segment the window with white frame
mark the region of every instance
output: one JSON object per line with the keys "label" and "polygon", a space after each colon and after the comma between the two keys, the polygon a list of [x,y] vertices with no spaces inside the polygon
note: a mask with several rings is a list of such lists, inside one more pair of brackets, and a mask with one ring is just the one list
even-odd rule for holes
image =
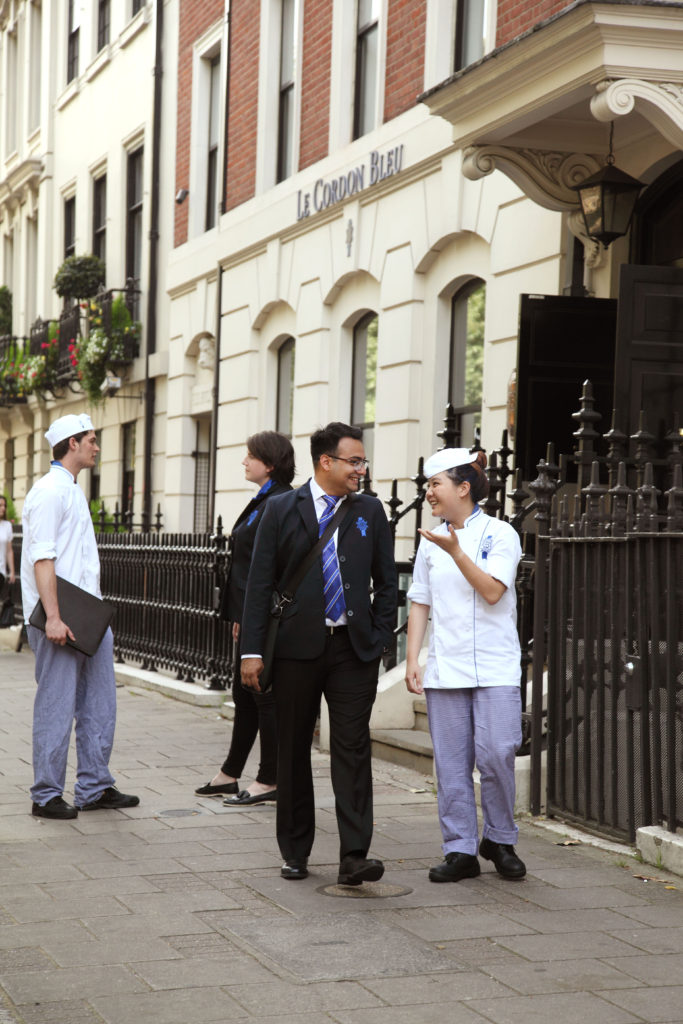
{"label": "window with white frame", "polygon": [[109,44],[110,38],[111,0],[98,0],[97,23],[97,52],[99,52]]}
{"label": "window with white frame", "polygon": [[64,258],[74,255],[76,246],[76,197],[72,195],[64,199],[63,213],[64,221],[64,234],[63,238],[64,244],[63,248]]}
{"label": "window with white frame", "polygon": [[220,125],[221,93],[221,62],[220,53],[208,60],[209,85],[206,190],[205,230],[209,230],[215,226],[217,218],[218,202],[218,168]]}
{"label": "window with white frame", "polygon": [[30,51],[31,55],[29,73],[29,107],[28,111],[29,121],[28,127],[30,132],[38,127],[40,122],[40,103],[41,97],[42,63],[41,55],[42,47],[42,8],[36,4],[30,4]]}
{"label": "window with white frame", "polygon": [[5,110],[6,114],[6,156],[10,155],[17,147],[18,142],[17,138],[18,126],[17,122],[19,106],[16,95],[16,88],[18,80],[18,44],[16,26],[12,31],[8,31],[6,35],[6,85],[7,89]]}
{"label": "window with white frame", "polygon": [[457,0],[456,13],[454,70],[459,70],[479,60],[484,54],[487,48],[486,43],[489,0]]}
{"label": "window with white frame", "polygon": [[106,264],[106,210],[107,178],[105,173],[93,180],[92,243],[92,252]]}
{"label": "window with white frame", "polygon": [[474,279],[456,292],[451,301],[451,332],[449,358],[448,400],[453,406],[456,418],[456,428],[459,434],[455,444],[470,447],[480,440],[483,376],[484,340],[486,285],[481,279]]}
{"label": "window with white frame", "polygon": [[68,0],[67,52],[67,71],[66,78],[67,84],[77,77],[79,66],[79,40],[80,18],[80,3],[76,0]]}
{"label": "window with white frame", "polygon": [[378,69],[379,53],[379,26],[380,0],[358,0],[356,34],[356,53],[353,138],[357,139],[373,129],[376,125]]}
{"label": "window with white frame", "polygon": [[375,421],[376,416],[377,355],[378,333],[378,315],[373,312],[368,312],[356,323],[353,332],[351,417],[351,424],[361,429],[367,458],[372,462]]}
{"label": "window with white frame", "polygon": [[276,429],[291,439],[292,433],[293,421],[295,354],[295,338],[289,337],[280,345],[277,355],[277,390]]}
{"label": "window with white frame", "polygon": [[[126,233],[126,279],[132,278],[139,289],[141,277],[142,261],[143,177],[143,148],[141,147],[128,154],[127,163]],[[139,319],[139,294],[136,298],[136,307],[133,312],[133,319]]]}
{"label": "window with white frame", "polygon": [[135,16],[138,12],[144,8],[146,0],[132,0],[131,9],[131,17]]}
{"label": "window with white frame", "polygon": [[276,181],[280,182],[290,176],[294,169],[295,78],[297,70],[298,0],[282,0],[281,15],[279,95],[278,116],[278,139]]}
{"label": "window with white frame", "polygon": [[196,447],[192,454],[195,462],[194,500],[193,529],[196,534],[208,531],[211,525],[208,520],[209,512],[210,444],[210,418],[203,417],[196,420]]}

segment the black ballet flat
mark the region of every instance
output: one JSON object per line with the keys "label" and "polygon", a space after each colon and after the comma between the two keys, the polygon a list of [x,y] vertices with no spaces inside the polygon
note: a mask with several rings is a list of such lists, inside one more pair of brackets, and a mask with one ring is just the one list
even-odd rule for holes
{"label": "black ballet flat", "polygon": [[238,794],[238,784],[236,781],[231,783],[212,785],[210,782],[196,789],[194,794],[201,796],[221,796]]}

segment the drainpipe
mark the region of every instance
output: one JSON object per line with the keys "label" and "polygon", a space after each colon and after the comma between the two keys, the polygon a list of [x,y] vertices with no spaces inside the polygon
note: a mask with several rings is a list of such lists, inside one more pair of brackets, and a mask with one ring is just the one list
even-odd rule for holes
{"label": "drainpipe", "polygon": [[[217,268],[217,284],[214,377],[212,396],[212,411],[210,439],[209,488],[208,519],[207,527],[209,531],[213,531],[215,524],[215,511],[218,439],[219,383],[220,374],[222,319],[221,313],[222,305],[222,267],[219,261]],[[226,55],[225,96],[225,106],[221,198],[219,209],[221,215],[226,212],[227,200],[228,154],[228,138],[231,56],[231,14],[229,6],[226,15],[226,28],[225,51]]]}
{"label": "drainpipe", "polygon": [[160,170],[162,88],[163,63],[163,26],[164,0],[157,0],[155,7],[156,24],[152,136],[151,204],[149,240],[149,265],[146,332],[145,387],[144,453],[143,460],[143,524],[147,530],[151,525],[152,479],[152,449],[155,408],[155,379],[150,376],[150,358],[156,351],[157,329],[157,295],[158,291]]}
{"label": "drainpipe", "polygon": [[212,393],[213,400],[210,437],[209,493],[208,521],[207,525],[210,533],[215,525],[215,509],[218,439],[219,383],[220,373],[221,351],[222,318],[221,314],[222,302],[222,280],[223,270],[219,261],[217,269],[216,308],[215,348],[214,379]]}

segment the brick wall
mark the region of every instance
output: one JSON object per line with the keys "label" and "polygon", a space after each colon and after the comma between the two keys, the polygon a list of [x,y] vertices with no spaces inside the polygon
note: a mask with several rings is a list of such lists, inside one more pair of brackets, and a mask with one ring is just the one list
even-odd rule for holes
{"label": "brick wall", "polygon": [[[176,190],[189,187],[190,166],[193,53],[194,42],[214,24],[222,18],[224,13],[224,0],[202,0],[201,4],[193,0],[181,0],[179,12],[178,91],[177,112],[176,165]],[[187,241],[189,206],[193,199],[190,194],[183,204],[175,207],[174,243],[177,247]]]}
{"label": "brick wall", "polygon": [[231,0],[231,52],[230,85],[228,101],[228,137],[227,210],[231,209],[253,197],[255,188],[256,147],[257,137],[259,36],[260,26],[260,0]]}
{"label": "brick wall", "polygon": [[571,5],[567,0],[498,0],[497,15],[497,27],[496,46],[502,45],[517,37],[537,24]]}
{"label": "brick wall", "polygon": [[423,91],[425,44],[426,0],[389,0],[388,4],[384,120],[388,121],[415,105],[417,96]]}
{"label": "brick wall", "polygon": [[299,169],[307,167],[326,156],[328,152],[331,52],[332,34],[332,0],[305,0],[304,11],[300,146]]}

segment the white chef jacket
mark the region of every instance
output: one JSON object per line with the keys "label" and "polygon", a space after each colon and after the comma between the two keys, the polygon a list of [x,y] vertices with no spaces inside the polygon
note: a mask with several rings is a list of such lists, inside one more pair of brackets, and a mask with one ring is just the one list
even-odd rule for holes
{"label": "white chef jacket", "polygon": [[55,559],[55,570],[58,575],[94,595],[100,598],[100,561],[87,499],[72,474],[58,462],[53,462],[49,472],[32,487],[25,501],[22,514],[23,534],[21,569],[21,582],[24,616],[27,621],[39,598],[35,579],[34,562],[44,559]]}
{"label": "white chef jacket", "polygon": [[[464,688],[520,684],[520,648],[517,629],[515,578],[522,551],[517,533],[507,522],[489,517],[478,505],[457,534],[461,547],[477,566],[505,585],[506,589],[496,605],[489,605],[465,578],[449,554],[432,542],[422,539],[417,552],[412,584],[407,595],[411,601],[431,607],[432,625],[423,685],[428,688]],[[431,532],[447,535],[449,527],[442,523]]]}
{"label": "white chef jacket", "polygon": [[0,521],[0,574],[6,577],[8,573],[7,558],[7,545],[12,542],[13,530],[12,525],[8,520],[4,519]]}

